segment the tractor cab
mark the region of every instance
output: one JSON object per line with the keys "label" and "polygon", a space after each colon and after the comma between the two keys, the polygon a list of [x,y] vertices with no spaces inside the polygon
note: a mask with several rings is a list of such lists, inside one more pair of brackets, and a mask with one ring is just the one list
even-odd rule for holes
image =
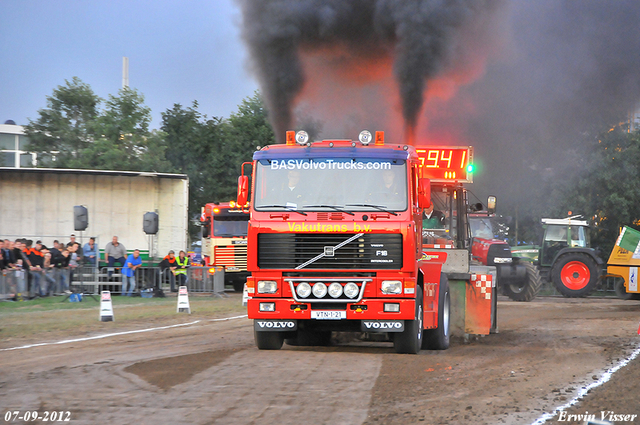
{"label": "tractor cab", "polygon": [[589,231],[589,225],[587,221],[583,220],[578,220],[581,216],[573,218],[557,219],[542,219],[544,233],[539,260],[541,265],[546,266],[550,266],[561,251],[566,248],[590,248]]}
{"label": "tractor cab", "polygon": [[553,282],[558,291],[567,297],[581,297],[589,295],[595,288],[600,278],[603,261],[591,247],[589,237],[589,223],[585,220],[581,220],[582,216],[575,216],[562,219],[541,219],[544,230],[543,240],[541,246],[527,246],[511,247],[514,258],[519,257],[527,260],[538,266],[541,277],[546,280]]}

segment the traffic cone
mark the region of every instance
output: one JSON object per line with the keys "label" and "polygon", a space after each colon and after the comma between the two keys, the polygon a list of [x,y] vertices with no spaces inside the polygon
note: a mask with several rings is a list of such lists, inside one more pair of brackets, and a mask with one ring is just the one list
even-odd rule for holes
{"label": "traffic cone", "polygon": [[177,311],[178,313],[182,312],[186,312],[190,314],[191,314],[189,300],[188,295],[188,291],[186,286],[180,286],[179,289],[177,307]]}
{"label": "traffic cone", "polygon": [[248,290],[246,282],[245,282],[243,290],[242,305],[246,307],[248,303],[248,299],[250,298],[248,294]]}
{"label": "traffic cone", "polygon": [[100,321],[104,322],[109,321],[114,321],[114,316],[110,291],[101,291],[100,316],[99,314]]}

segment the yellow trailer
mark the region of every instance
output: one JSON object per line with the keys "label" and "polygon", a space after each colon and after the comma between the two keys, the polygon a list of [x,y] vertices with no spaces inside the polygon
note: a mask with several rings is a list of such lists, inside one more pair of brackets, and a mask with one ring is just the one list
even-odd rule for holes
{"label": "yellow trailer", "polygon": [[619,297],[627,299],[640,299],[640,290],[638,284],[638,275],[640,264],[640,232],[625,225],[618,238],[607,263],[607,275],[622,278],[624,282],[617,283],[616,288],[616,292]]}

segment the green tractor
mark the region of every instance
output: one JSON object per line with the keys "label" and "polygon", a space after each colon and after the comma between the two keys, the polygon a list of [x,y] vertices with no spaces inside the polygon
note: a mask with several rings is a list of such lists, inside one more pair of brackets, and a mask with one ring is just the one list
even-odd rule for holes
{"label": "green tractor", "polygon": [[511,247],[512,255],[530,262],[538,267],[542,279],[553,282],[558,291],[566,297],[583,297],[589,295],[595,288],[601,276],[604,262],[590,246],[588,221],[580,220],[581,216],[562,219],[542,219],[544,234],[541,246],[530,245]]}

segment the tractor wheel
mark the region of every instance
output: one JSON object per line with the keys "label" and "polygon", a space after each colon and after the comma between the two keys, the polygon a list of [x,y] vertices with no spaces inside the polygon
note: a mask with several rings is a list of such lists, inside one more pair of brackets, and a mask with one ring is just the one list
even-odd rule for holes
{"label": "tractor wheel", "polygon": [[262,332],[254,331],[254,337],[257,348],[261,350],[278,350],[282,347],[284,340],[284,332]]}
{"label": "tractor wheel", "polygon": [[417,287],[416,306],[416,316],[414,320],[406,320],[404,332],[398,333],[394,333],[394,348],[397,353],[417,354],[420,350],[422,345],[423,331],[423,297],[422,288]]}
{"label": "tractor wheel", "polygon": [[599,278],[599,271],[595,260],[589,255],[582,253],[567,253],[558,258],[552,267],[551,272],[551,277],[554,284],[558,290],[566,297],[584,297],[590,294],[594,290]]}
{"label": "tractor wheel", "polygon": [[450,338],[450,294],[447,276],[442,273],[441,278],[439,291],[438,310],[438,327],[435,329],[428,329],[424,331],[423,348],[434,350],[444,350],[449,348]]}
{"label": "tractor wheel", "polygon": [[541,280],[538,269],[532,264],[528,262],[522,262],[526,269],[526,275],[523,281],[516,283],[505,284],[502,289],[504,294],[514,301],[525,301],[527,302],[532,300],[536,297],[541,285]]}
{"label": "tractor wheel", "polygon": [[626,292],[626,288],[624,284],[624,279],[620,278],[615,278],[614,289],[617,297],[624,300],[640,300],[640,294],[636,293],[630,293]]}

